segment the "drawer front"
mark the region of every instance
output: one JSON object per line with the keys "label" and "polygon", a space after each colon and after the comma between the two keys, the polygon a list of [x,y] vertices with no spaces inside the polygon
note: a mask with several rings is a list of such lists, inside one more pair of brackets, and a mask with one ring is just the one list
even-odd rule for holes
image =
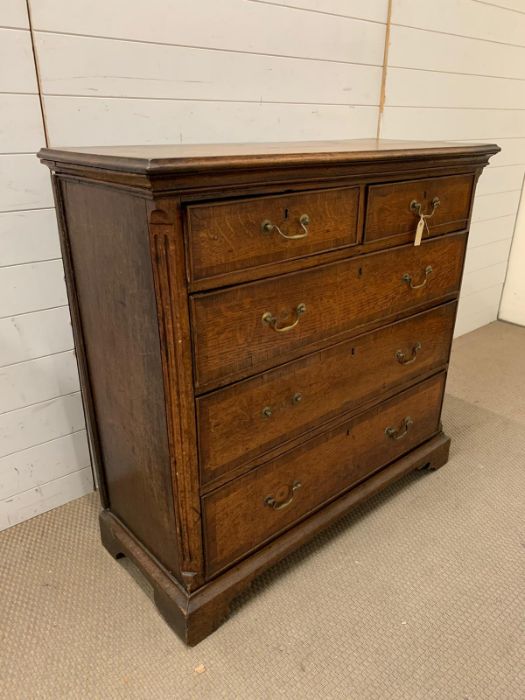
{"label": "drawer front", "polygon": [[191,276],[194,280],[283,260],[287,260],[323,251],[356,244],[359,195],[360,187],[351,187],[226,202],[220,203],[189,205],[187,211],[188,245]]}
{"label": "drawer front", "polygon": [[192,297],[193,334],[196,387],[202,390],[261,371],[339,340],[367,324],[379,326],[381,320],[399,317],[447,296],[455,295],[459,288],[466,239],[463,234],[429,241],[418,247],[405,246],[319,267]]}
{"label": "drawer front", "polygon": [[197,399],[201,480],[205,483],[255,458],[266,450],[301,434],[321,421],[335,416],[342,411],[356,410],[365,401],[379,400],[381,392],[393,391],[419,376],[447,364],[455,317],[456,303],[452,302],[405,320],[344,342]]}
{"label": "drawer front", "polygon": [[438,431],[445,374],[439,374],[354,419],[307,442],[301,447],[237,479],[203,498],[207,570],[208,575],[212,575],[296,522],[306,515],[432,436]]}
{"label": "drawer front", "polygon": [[471,201],[474,185],[474,176],[470,174],[369,186],[364,239],[368,242],[389,237],[410,234],[414,237],[420,214],[432,214],[426,221],[427,226],[423,231],[423,237],[433,236],[465,229],[468,222]]}

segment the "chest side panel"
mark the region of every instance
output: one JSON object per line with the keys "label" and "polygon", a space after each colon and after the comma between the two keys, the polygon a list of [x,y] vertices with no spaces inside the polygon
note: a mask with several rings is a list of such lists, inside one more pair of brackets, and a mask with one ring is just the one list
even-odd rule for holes
{"label": "chest side panel", "polygon": [[102,476],[105,482],[110,508],[168,569],[176,572],[178,564],[174,538],[175,528],[158,325],[149,247],[145,201],[118,191],[64,180],[61,186],[70,251],[99,441]]}

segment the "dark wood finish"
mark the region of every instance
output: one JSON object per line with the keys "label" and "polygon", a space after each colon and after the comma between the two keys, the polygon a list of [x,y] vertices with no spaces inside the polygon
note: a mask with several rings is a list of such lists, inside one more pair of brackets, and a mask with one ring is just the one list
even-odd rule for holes
{"label": "dark wood finish", "polygon": [[[308,440],[299,448],[259,468],[204,497],[203,504],[205,524],[207,573],[211,576],[231,564],[306,515],[438,432],[441,403],[445,375],[440,374],[413,388],[400,394],[365,413],[312,440]],[[397,437],[390,437],[384,432],[389,426],[401,431]],[[410,428],[399,428],[408,416],[414,421]],[[267,504],[267,498],[275,498],[276,508]]]}
{"label": "dark wood finish", "polygon": [[[441,400],[475,183],[496,145],[389,142],[368,140],[355,142],[42,150],[39,157],[51,168],[91,449],[102,493],[101,536],[112,556],[128,555],[151,581],[158,610],[188,644],[195,644],[216,628],[227,614],[230,602],[254,577],[345,513],[350,507],[413,469],[442,467],[448,457],[449,441],[440,430]],[[432,236],[419,247],[412,246],[415,216],[405,210],[407,196],[422,199],[422,207],[439,195],[443,208],[430,223]],[[291,241],[255,231],[262,216],[291,234],[290,223],[303,213],[309,214],[308,237]],[[272,328],[295,322],[295,309],[302,301],[307,308],[292,331],[280,333]],[[267,404],[272,417],[259,416]],[[301,394],[290,409],[288,401]]]}
{"label": "dark wood finish", "polygon": [[[116,191],[102,190],[86,185],[67,182],[61,188],[82,326],[102,458],[102,468],[108,496],[108,506],[134,533],[166,567],[173,571],[179,571],[179,561],[175,538],[175,526],[162,377],[153,280],[149,254],[144,202]],[[133,383],[133,393],[125,390],[131,379]],[[115,275],[115,260],[118,260],[118,276]]]}
{"label": "dark wood finish", "polygon": [[350,510],[415,470],[437,470],[447,463],[451,440],[442,432],[378,472],[264,546],[254,555],[246,558],[193,593],[187,593],[133,536],[108,509],[100,513],[100,525],[102,542],[111,555],[117,558],[124,556],[130,557],[150,582],[153,588],[155,601],[160,613],[176,633],[190,646],[196,645],[221,625],[228,616],[230,603],[250,585],[252,580],[347,514]]}
{"label": "dark wood finish", "polygon": [[[423,243],[420,247],[404,246],[389,252],[381,252],[308,270],[192,297],[193,335],[195,363],[195,385],[199,393],[268,368],[359,331],[364,326],[377,325],[456,295],[459,289],[466,239],[464,235],[452,235]],[[277,317],[281,327],[292,324],[297,319],[296,308],[305,303],[306,309],[295,328],[288,332],[276,332],[261,319],[269,311]],[[402,278],[406,272],[413,277],[414,285],[423,283],[428,265],[433,269],[425,286],[414,290]]]}
{"label": "dark wood finish", "polygon": [[414,233],[419,219],[418,213],[411,209],[410,205],[413,201],[421,204],[421,213],[430,214],[433,209],[433,201],[436,197],[440,202],[432,216],[427,221],[428,231],[425,227],[424,235],[428,237],[463,230],[467,225],[474,182],[474,175],[458,175],[454,176],[417,180],[369,186],[368,191],[367,213],[365,224],[365,240],[370,241],[410,233]]}
{"label": "dark wood finish", "polygon": [[[448,360],[456,309],[455,301],[410,318],[327,348],[252,378],[197,398],[201,479],[205,483],[241,465],[249,466],[252,460],[268,449],[308,430],[317,424],[340,413],[354,411],[380,394],[385,395],[402,388],[418,377],[445,366]],[[417,343],[421,347],[410,361]],[[264,413],[264,408],[271,408],[271,416]],[[397,352],[405,353],[405,358],[396,357]]]}
{"label": "dark wood finish", "polygon": [[73,148],[42,148],[38,156],[45,161],[130,173],[141,173],[150,175],[197,171],[202,178],[210,171],[236,168],[243,169],[278,167],[282,168],[298,165],[302,168],[312,165],[326,166],[335,163],[389,162],[396,169],[399,162],[418,160],[423,162],[427,168],[439,160],[453,158],[461,160],[481,158],[483,163],[500,150],[496,144],[470,143],[461,143],[446,141],[411,141],[380,139],[357,139],[351,140],[234,143],[226,144],[170,144]]}
{"label": "dark wood finish", "polygon": [[[294,194],[191,205],[187,209],[189,271],[190,279],[200,279],[239,269],[244,269],[280,260],[296,258],[314,253],[357,244],[357,218],[360,187],[351,187]],[[264,232],[261,225],[266,220],[279,227],[283,234],[303,238],[285,239],[276,230]],[[311,222],[306,226],[307,232],[301,225],[300,220],[306,214]]]}

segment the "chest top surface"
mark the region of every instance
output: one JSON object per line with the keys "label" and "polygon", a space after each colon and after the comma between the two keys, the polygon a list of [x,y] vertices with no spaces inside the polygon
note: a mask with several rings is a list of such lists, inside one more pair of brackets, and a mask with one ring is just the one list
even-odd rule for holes
{"label": "chest top surface", "polygon": [[448,158],[456,156],[485,156],[486,160],[501,149],[494,144],[450,142],[372,139],[346,140],[215,144],[145,145],[109,146],[78,148],[44,148],[38,153],[41,160],[146,174],[203,170],[254,166],[269,167],[274,166],[313,165],[323,163],[358,163],[391,160],[423,160],[431,158]]}

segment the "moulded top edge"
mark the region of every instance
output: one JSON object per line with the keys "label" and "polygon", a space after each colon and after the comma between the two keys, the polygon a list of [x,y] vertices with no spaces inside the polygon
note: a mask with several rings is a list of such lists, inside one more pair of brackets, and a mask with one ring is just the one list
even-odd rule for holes
{"label": "moulded top edge", "polygon": [[216,170],[221,169],[320,165],[392,160],[411,160],[483,156],[487,159],[501,150],[496,144],[444,141],[424,141],[369,139],[352,140],[225,144],[199,144],[112,146],[73,148],[42,148],[37,156],[46,162],[72,164],[99,169],[147,174]]}

